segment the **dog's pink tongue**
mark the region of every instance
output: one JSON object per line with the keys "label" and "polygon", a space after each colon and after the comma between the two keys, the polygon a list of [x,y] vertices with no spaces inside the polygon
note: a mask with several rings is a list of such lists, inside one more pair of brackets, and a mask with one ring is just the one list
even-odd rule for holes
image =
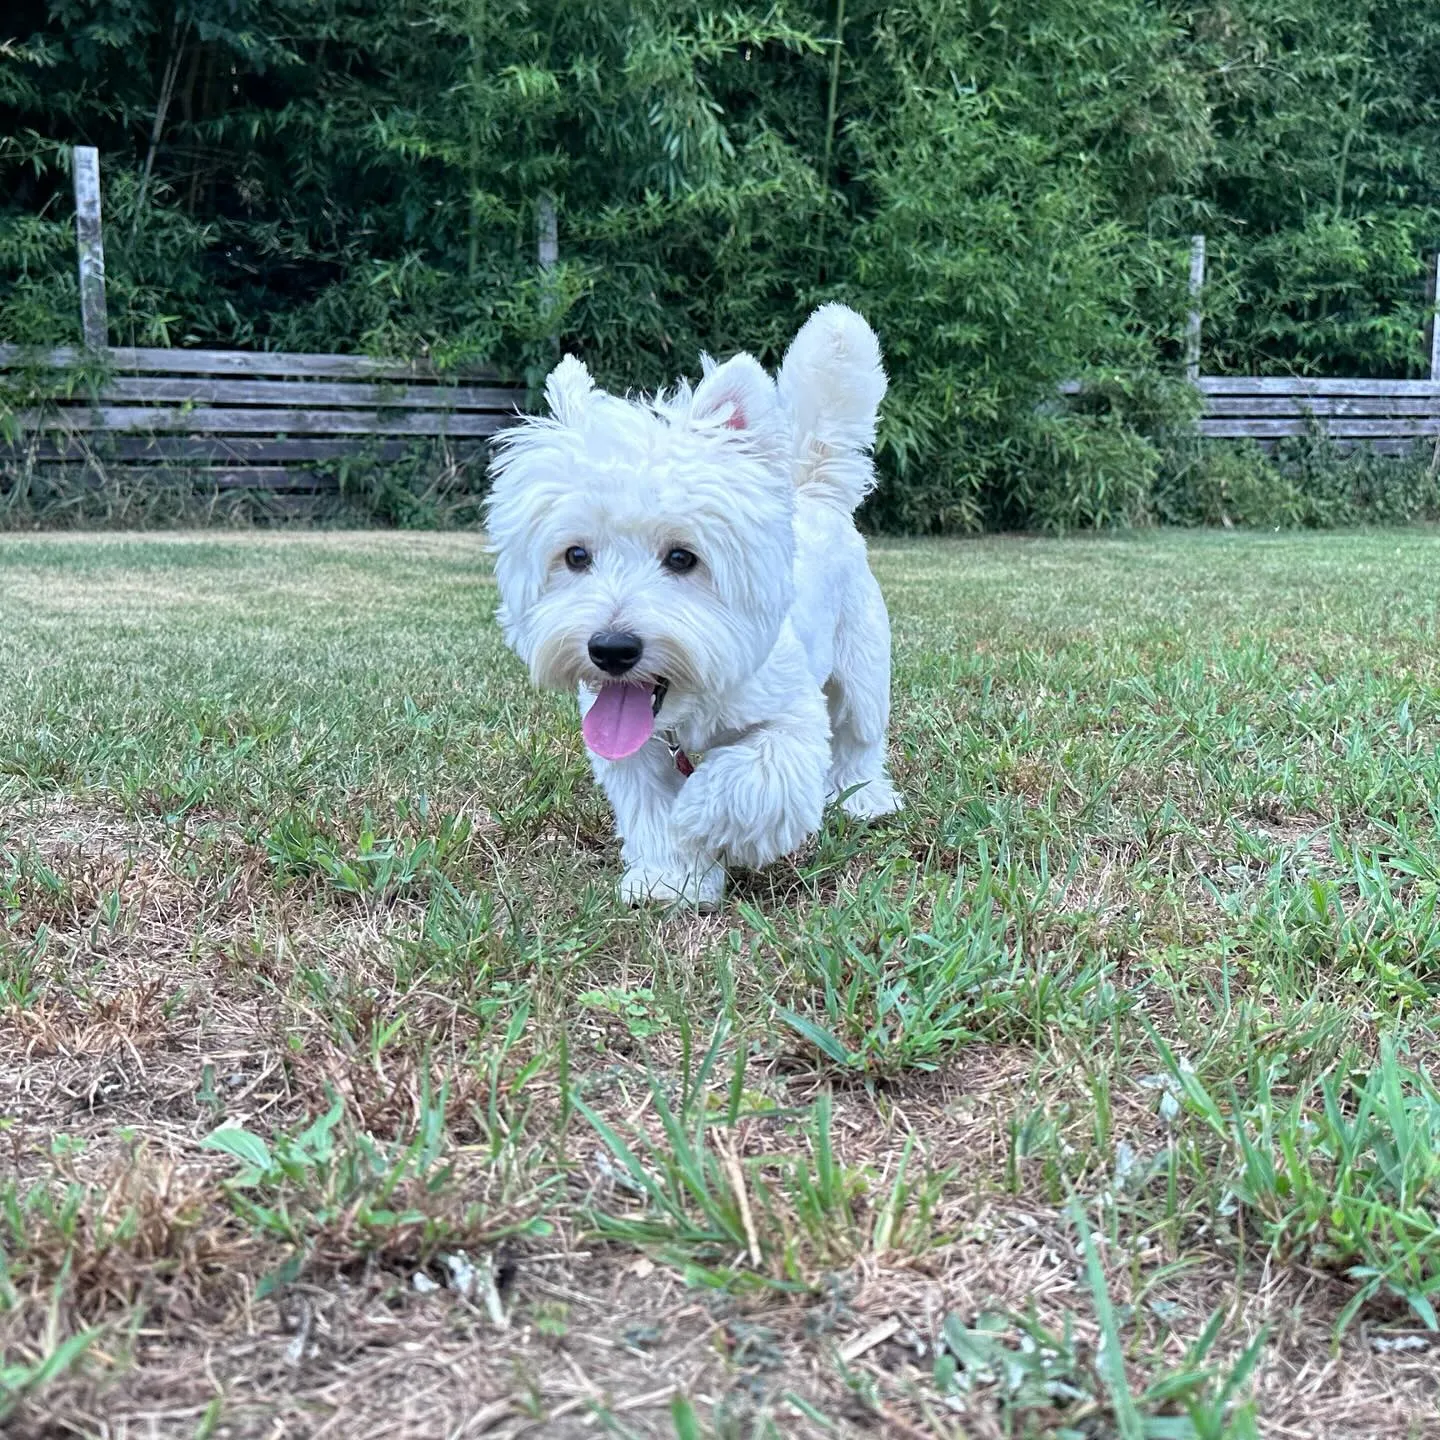
{"label": "dog's pink tongue", "polygon": [[653,701],[654,686],[649,684],[616,683],[603,686],[582,721],[582,733],[588,748],[605,759],[617,761],[634,754],[651,736],[654,730]]}

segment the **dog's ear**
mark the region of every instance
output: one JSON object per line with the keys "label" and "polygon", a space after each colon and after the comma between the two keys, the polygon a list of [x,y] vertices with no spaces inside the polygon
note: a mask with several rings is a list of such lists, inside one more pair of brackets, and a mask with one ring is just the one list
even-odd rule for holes
{"label": "dog's ear", "polygon": [[548,376],[545,387],[545,398],[553,418],[563,425],[575,425],[589,406],[596,389],[594,381],[584,363],[573,355],[566,355]]}
{"label": "dog's ear", "polygon": [[690,411],[692,421],[712,423],[719,418],[726,430],[734,431],[760,453],[778,460],[784,453],[785,430],[774,382],[753,356],[741,353],[719,366],[707,356],[702,357],[703,379],[694,391]]}

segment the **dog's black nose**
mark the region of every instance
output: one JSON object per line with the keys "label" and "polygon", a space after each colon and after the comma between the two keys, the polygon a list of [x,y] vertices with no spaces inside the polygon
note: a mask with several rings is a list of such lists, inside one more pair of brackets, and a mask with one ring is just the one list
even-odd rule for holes
{"label": "dog's black nose", "polygon": [[637,635],[627,632],[606,631],[593,634],[588,643],[589,656],[597,667],[608,674],[619,676],[629,671],[639,662],[643,651],[642,642]]}

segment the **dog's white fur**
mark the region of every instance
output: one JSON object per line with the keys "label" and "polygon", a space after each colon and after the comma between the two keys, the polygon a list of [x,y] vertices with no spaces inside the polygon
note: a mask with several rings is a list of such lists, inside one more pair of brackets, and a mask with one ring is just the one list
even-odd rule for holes
{"label": "dog's white fur", "polygon": [[[527,420],[502,437],[487,508],[505,637],[540,686],[580,689],[582,716],[606,676],[592,665],[586,646],[595,631],[628,630],[644,641],[637,677],[668,680],[655,737],[622,762],[590,757],[623,837],[623,899],[677,901],[712,909],[724,896],[724,862],[758,868],[794,850],[819,828],[827,798],[861,819],[887,814],[902,804],[885,768],[891,653],[887,611],[851,516],[875,478],[868,456],[887,383],[877,338],[859,314],[835,303],[819,308],[795,337],[776,382],[746,353],[717,366],[706,358],[702,381],[644,402],[599,392],[580,360],[564,358],[546,382],[549,416]],[[703,759],[688,780],[677,769],[662,732]],[[688,575],[667,572],[660,558],[677,545],[700,557]],[[576,544],[592,553],[591,569],[572,574],[563,557]]]}

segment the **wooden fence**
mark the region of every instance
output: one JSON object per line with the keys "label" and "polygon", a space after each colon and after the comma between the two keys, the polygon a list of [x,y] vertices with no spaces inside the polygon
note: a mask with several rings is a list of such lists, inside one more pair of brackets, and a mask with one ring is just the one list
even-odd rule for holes
{"label": "wooden fence", "polygon": [[[525,392],[486,371],[442,376],[421,366],[354,356],[109,348],[108,343],[98,154],[79,146],[74,153],[78,259],[85,351],[53,351],[47,361],[64,372],[86,357],[105,378],[95,391],[72,395],[60,384],[56,399],[19,416],[18,440],[0,448],[0,480],[18,463],[48,471],[191,478],[207,486],[297,494],[334,488],[346,464],[357,458],[392,462],[422,446],[440,449],[447,464],[483,464],[490,436],[517,417]],[[1191,305],[1185,332],[1185,372],[1202,396],[1201,435],[1216,439],[1248,439],[1267,447],[1317,429],[1339,444],[1399,452],[1425,439],[1440,443],[1440,329],[1434,315],[1440,256],[1430,278],[1430,380],[1211,377],[1200,372],[1206,254],[1204,236],[1194,236],[1190,256]],[[547,270],[558,256],[555,202],[545,194],[538,204],[537,260]],[[32,362],[14,347],[0,346],[0,372]]]}
{"label": "wooden fence", "polygon": [[1214,439],[1244,438],[1270,450],[1286,438],[1321,432],[1342,448],[1364,446],[1383,453],[1404,453],[1422,441],[1434,444],[1440,437],[1440,381],[1313,378],[1201,377],[1198,382],[1205,406],[1198,426],[1202,435]]}
{"label": "wooden fence", "polygon": [[1440,327],[1436,323],[1437,286],[1440,282],[1440,255],[1434,256],[1427,275],[1428,314],[1426,332],[1430,374],[1429,380],[1349,378],[1204,376],[1201,372],[1201,300],[1205,276],[1205,237],[1197,236],[1192,240],[1190,283],[1192,301],[1186,336],[1187,376],[1199,389],[1203,407],[1198,430],[1209,439],[1248,439],[1269,450],[1286,438],[1321,432],[1344,449],[1362,445],[1384,453],[1403,453],[1422,441],[1440,441]]}
{"label": "wooden fence", "polygon": [[[42,407],[19,414],[20,442],[9,449],[10,464],[24,463],[58,479],[57,471],[112,478],[189,479],[206,488],[311,493],[334,489],[348,460],[387,462],[428,451],[438,453],[444,465],[484,467],[490,437],[514,419],[525,392],[481,372],[459,378],[357,356],[152,349],[107,349],[98,355],[105,379],[94,391],[57,386]],[[47,366],[66,370],[82,359],[82,352],[58,351],[42,358]],[[0,347],[0,370],[34,362],[12,347]]]}
{"label": "wooden fence", "polygon": [[[12,416],[10,444],[0,440],[0,484],[21,470],[46,480],[185,480],[211,490],[252,490],[295,496],[333,491],[353,463],[392,462],[409,456],[453,469],[483,469],[492,435],[517,418],[526,390],[484,370],[439,374],[428,366],[349,355],[111,348],[108,337],[98,155],[92,147],[76,147],[73,164],[84,350],[57,350],[41,356],[0,344],[0,382],[7,372],[54,373],[42,387],[44,399]],[[554,210],[540,237],[541,264],[555,263]]]}
{"label": "wooden fence", "polygon": [[[1440,254],[1435,255],[1427,277],[1429,379],[1213,376],[1201,374],[1203,293],[1206,259],[1205,238],[1192,236],[1189,284],[1191,299],[1184,339],[1186,377],[1199,391],[1202,406],[1197,430],[1206,439],[1246,439],[1269,451],[1288,438],[1320,433],[1344,450],[1362,446],[1381,453],[1404,454],[1421,442],[1435,445],[1440,455],[1440,325],[1436,324],[1436,299],[1440,286]],[[1060,386],[1061,394],[1075,396],[1084,389],[1083,383],[1071,381]]]}

